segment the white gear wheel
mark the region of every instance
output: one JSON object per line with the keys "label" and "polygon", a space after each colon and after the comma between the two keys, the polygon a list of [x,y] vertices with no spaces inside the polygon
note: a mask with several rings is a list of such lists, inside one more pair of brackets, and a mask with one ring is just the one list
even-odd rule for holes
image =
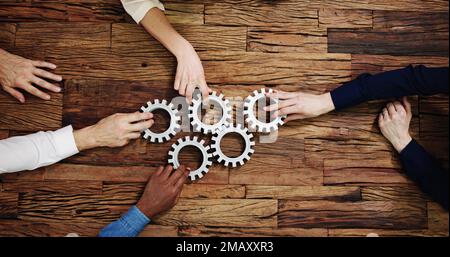
{"label": "white gear wheel", "polygon": [[[217,159],[219,163],[223,162],[225,166],[237,167],[238,163],[241,167],[245,162],[250,160],[251,156],[254,152],[253,148],[256,142],[252,141],[253,135],[246,129],[239,124],[235,127],[230,125],[217,132],[217,134],[212,137],[213,142],[211,146],[213,150],[213,154]],[[245,148],[241,155],[237,157],[229,157],[225,155],[222,151],[220,146],[222,141],[223,137],[230,133],[236,133],[240,135],[244,140],[245,144]]]}
{"label": "white gear wheel", "polygon": [[174,106],[171,102],[169,105],[165,99],[160,102],[157,98],[154,102],[147,102],[147,106],[142,106],[141,109],[142,112],[152,112],[161,109],[166,111],[170,116],[170,123],[169,128],[165,131],[161,133],[153,133],[150,129],[146,129],[143,133],[143,137],[153,143],[155,142],[160,143],[170,140],[170,138],[176,135],[180,128],[180,124],[181,119],[178,114],[178,110],[174,108]]}
{"label": "white gear wheel", "polygon": [[180,165],[178,158],[180,153],[181,149],[187,146],[193,146],[197,148],[201,151],[203,159],[201,166],[197,170],[191,171],[189,175],[191,180],[194,181],[198,178],[200,179],[209,171],[209,167],[213,164],[211,160],[213,156],[210,152],[209,154],[210,147],[205,145],[205,140],[199,140],[195,135],[191,140],[191,137],[187,136],[184,138],[179,138],[176,143],[172,144],[172,149],[169,153],[169,158],[168,162],[173,165],[174,169],[177,169]]}
{"label": "white gear wheel", "polygon": [[199,117],[198,112],[200,109],[202,102],[200,94],[193,99],[192,103],[189,107],[189,118],[191,119],[191,123],[195,132],[203,132],[204,134],[215,133],[223,127],[229,125],[232,121],[232,108],[230,103],[228,99],[225,99],[223,94],[218,95],[215,91],[210,94],[208,98],[210,102],[216,103],[221,107],[222,111],[222,116],[220,120],[216,123],[211,125],[203,123]]}
{"label": "white gear wheel", "polygon": [[[252,94],[247,97],[244,103],[244,112],[245,120],[251,129],[256,129],[257,132],[267,133],[278,130],[278,127],[284,125],[284,120],[286,116],[276,118],[269,123],[261,122],[256,116],[253,110],[256,103],[260,100],[266,98],[266,92],[271,93],[274,91],[269,88],[267,92],[265,88],[263,88],[259,91],[255,90]],[[272,99],[277,104],[279,103],[278,99]]]}

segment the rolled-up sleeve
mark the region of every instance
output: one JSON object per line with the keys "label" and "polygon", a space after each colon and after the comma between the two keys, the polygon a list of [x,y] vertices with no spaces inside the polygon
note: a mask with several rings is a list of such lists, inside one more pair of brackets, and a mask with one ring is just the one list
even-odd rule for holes
{"label": "rolled-up sleeve", "polygon": [[163,11],[164,11],[164,7],[162,3],[160,1],[156,0],[121,0],[122,4],[123,5],[126,12],[132,17],[135,22],[139,24],[149,10],[153,8],[157,8]]}

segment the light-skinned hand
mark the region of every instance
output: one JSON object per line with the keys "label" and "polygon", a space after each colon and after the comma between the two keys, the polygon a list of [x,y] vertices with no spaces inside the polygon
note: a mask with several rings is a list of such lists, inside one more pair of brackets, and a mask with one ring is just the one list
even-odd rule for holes
{"label": "light-skinned hand", "polygon": [[50,81],[54,81],[58,82],[62,81],[62,77],[49,72],[44,69],[55,69],[57,65],[43,61],[34,61],[12,54],[0,49],[0,83],[3,89],[4,90],[22,103],[26,102],[23,94],[19,89],[23,90],[44,100],[50,100],[50,95],[41,90],[44,89],[54,92],[58,92],[62,91],[60,87],[49,82]]}
{"label": "light-skinned hand", "polygon": [[384,137],[386,137],[393,146],[399,153],[410,143],[412,139],[409,133],[409,128],[412,117],[411,105],[405,96],[400,103],[400,101],[395,101],[387,104],[387,105],[382,111],[379,117],[378,121],[380,129]]}

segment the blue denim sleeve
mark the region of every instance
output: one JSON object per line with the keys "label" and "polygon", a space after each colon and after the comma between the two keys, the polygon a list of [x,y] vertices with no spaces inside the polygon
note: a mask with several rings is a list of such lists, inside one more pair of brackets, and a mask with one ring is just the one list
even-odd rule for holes
{"label": "blue denim sleeve", "polygon": [[98,237],[136,237],[145,227],[151,220],[144,214],[134,205],[131,209],[118,220],[110,224],[101,230]]}

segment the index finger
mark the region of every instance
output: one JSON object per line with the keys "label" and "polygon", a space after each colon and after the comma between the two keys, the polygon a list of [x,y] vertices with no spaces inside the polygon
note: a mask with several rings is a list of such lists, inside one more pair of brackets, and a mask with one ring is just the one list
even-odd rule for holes
{"label": "index finger", "polygon": [[287,99],[295,97],[297,93],[295,92],[287,92],[279,90],[276,90],[272,93],[266,93],[266,96],[273,97],[271,98]]}
{"label": "index finger", "polygon": [[189,168],[185,169],[184,169],[182,173],[182,176],[178,178],[178,179],[175,184],[175,188],[180,188],[180,190],[183,185],[184,185],[188,178],[190,171],[190,169]]}
{"label": "index finger", "polygon": [[54,64],[49,62],[41,61],[32,61],[32,64],[37,67],[42,67],[51,69],[55,69],[57,66]]}
{"label": "index finger", "polygon": [[144,113],[138,112],[134,112],[136,113],[128,114],[127,117],[127,121],[130,122],[134,122],[138,121],[151,119],[153,116],[153,114],[148,112],[142,112]]}
{"label": "index finger", "polygon": [[176,171],[172,173],[171,177],[169,179],[170,183],[175,185],[180,178],[183,177],[184,173],[185,173],[186,169],[184,165],[180,165]]}
{"label": "index finger", "polygon": [[273,104],[269,106],[264,107],[264,110],[267,111],[276,111],[283,108],[288,107],[292,105],[296,104],[296,103],[295,99],[289,99],[287,100],[283,100],[278,103]]}

